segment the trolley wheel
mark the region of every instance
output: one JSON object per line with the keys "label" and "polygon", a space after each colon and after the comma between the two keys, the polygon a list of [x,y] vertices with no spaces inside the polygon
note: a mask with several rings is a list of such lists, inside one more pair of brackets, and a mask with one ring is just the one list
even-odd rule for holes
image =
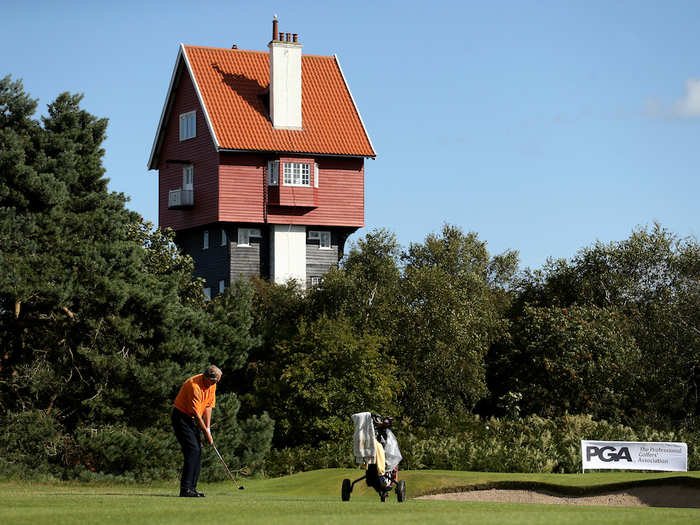
{"label": "trolley wheel", "polygon": [[395,490],[397,497],[398,502],[402,502],[405,501],[406,495],[406,484],[404,480],[400,480],[397,484],[395,488]]}
{"label": "trolley wheel", "polygon": [[352,489],[352,485],[350,479],[345,478],[347,479],[343,479],[341,491],[341,497],[342,501],[348,501],[350,500],[350,496]]}

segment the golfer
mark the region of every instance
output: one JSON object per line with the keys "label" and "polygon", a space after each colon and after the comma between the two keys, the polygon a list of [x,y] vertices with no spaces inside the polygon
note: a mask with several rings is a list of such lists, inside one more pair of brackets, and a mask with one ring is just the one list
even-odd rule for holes
{"label": "golfer", "polygon": [[201,464],[201,439],[200,428],[204,433],[209,445],[214,445],[210,430],[212,409],[215,405],[215,398],[216,386],[222,375],[222,371],[217,367],[211,364],[202,374],[198,374],[187,379],[181,388],[174,402],[174,408],[172,414],[172,422],[175,435],[181,447],[184,458],[180,487],[180,497],[202,497],[206,495],[196,490]]}

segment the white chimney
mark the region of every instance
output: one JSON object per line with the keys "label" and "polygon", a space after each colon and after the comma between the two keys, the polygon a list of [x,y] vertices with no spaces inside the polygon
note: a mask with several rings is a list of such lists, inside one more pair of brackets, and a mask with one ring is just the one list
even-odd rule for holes
{"label": "white chimney", "polygon": [[270,116],[274,128],[302,130],[302,111],[301,107],[302,99],[301,56],[302,45],[298,41],[297,34],[286,33],[286,40],[284,33],[278,33],[276,14],[273,23],[273,39],[268,46],[270,50]]}

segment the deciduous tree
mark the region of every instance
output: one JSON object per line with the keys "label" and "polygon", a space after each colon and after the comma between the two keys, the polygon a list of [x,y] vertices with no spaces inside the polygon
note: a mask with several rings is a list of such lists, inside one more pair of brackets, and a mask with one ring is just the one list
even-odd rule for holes
{"label": "deciduous tree", "polygon": [[592,306],[617,312],[627,317],[631,333],[640,348],[642,365],[639,369],[638,388],[635,398],[640,423],[676,426],[680,424],[696,427],[700,413],[700,246],[695,238],[680,238],[657,224],[649,228],[639,228],[633,231],[629,238],[618,242],[598,243],[583,249],[569,261],[551,261],[541,270],[527,273],[519,285],[518,298],[512,313],[513,317],[521,316],[525,304],[544,306]]}
{"label": "deciduous tree", "polygon": [[503,287],[512,277],[517,267],[517,253],[511,252],[491,258],[484,243],[473,233],[465,234],[457,227],[445,225],[440,235],[429,234],[423,243],[413,243],[402,256],[405,267],[401,288],[405,311],[393,346],[401,371],[401,377],[408,385],[402,396],[403,409],[418,422],[437,424],[468,413],[486,393],[484,357],[491,343],[503,334],[506,328],[502,312],[507,302],[507,292]]}

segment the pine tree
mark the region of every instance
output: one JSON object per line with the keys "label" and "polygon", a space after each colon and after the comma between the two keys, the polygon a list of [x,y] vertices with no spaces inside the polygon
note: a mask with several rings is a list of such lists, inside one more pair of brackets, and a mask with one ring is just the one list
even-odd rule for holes
{"label": "pine tree", "polygon": [[24,92],[21,82],[6,77],[0,81],[0,300],[0,338],[4,343],[0,364],[0,411],[12,419],[11,414],[36,412],[52,418],[67,436],[79,436],[84,428],[97,429],[118,426],[140,432],[154,427],[167,434],[171,402],[182,382],[212,361],[226,371],[242,366],[253,341],[250,335],[252,290],[243,282],[226,299],[206,306],[199,282],[192,280],[192,261],[176,250],[171,232],[155,231],[134,212],[125,208],[126,196],[108,190],[102,159],[107,120],[98,118],[80,108],[81,96],[64,93],[48,106],[48,115],[39,122],[33,116],[37,103]]}

